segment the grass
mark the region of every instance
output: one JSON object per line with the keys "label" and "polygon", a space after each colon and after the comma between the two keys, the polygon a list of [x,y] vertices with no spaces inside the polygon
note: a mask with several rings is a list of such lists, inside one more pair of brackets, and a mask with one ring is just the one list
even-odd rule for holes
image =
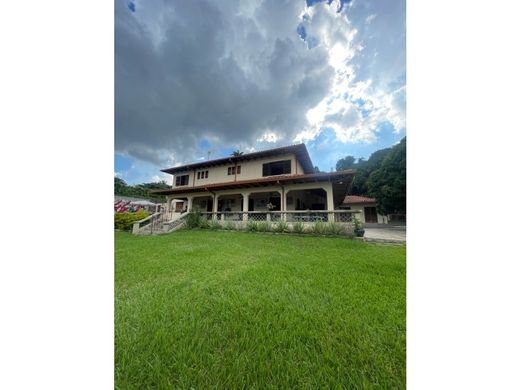
{"label": "grass", "polygon": [[241,389],[392,388],[405,389],[406,340],[405,335],[405,247],[370,244],[342,238],[308,237],[229,231],[192,230],[176,232],[170,235],[141,237],[118,231],[115,237],[115,378],[117,389],[191,389]]}

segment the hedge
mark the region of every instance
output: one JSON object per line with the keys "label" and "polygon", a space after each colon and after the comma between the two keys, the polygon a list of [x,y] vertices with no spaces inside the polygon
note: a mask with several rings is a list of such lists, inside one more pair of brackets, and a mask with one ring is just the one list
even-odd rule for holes
{"label": "hedge", "polygon": [[141,220],[145,218],[150,215],[148,212],[141,210],[137,212],[133,212],[115,213],[114,216],[114,228],[120,230],[131,231],[134,222]]}

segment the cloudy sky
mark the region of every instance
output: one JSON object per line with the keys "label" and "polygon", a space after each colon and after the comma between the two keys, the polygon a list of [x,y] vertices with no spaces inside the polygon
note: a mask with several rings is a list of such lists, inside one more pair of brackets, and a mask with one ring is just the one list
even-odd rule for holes
{"label": "cloudy sky", "polygon": [[405,0],[353,0],[349,1],[283,0],[200,0],[196,1],[166,0],[116,0],[115,27],[115,173],[130,184],[166,179],[171,184],[171,176],[161,174],[160,169],[187,163],[226,156],[236,149],[246,152],[305,142],[313,161],[321,170],[329,171],[339,158],[349,155],[366,158],[375,150],[393,145],[405,136],[406,73],[405,48]]}

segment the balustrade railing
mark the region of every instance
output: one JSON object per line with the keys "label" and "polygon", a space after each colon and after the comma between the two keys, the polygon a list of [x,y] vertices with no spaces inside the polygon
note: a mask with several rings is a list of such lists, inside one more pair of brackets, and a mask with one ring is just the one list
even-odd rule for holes
{"label": "balustrade railing", "polygon": [[263,211],[233,211],[201,212],[201,215],[208,220],[241,222],[250,221],[256,221],[260,222],[267,221],[276,222],[283,220],[289,223],[301,222],[305,223],[324,222],[353,223],[353,215],[360,213],[360,211],[350,210],[336,210],[332,211],[322,210],[306,210],[304,211],[273,211],[269,212]]}

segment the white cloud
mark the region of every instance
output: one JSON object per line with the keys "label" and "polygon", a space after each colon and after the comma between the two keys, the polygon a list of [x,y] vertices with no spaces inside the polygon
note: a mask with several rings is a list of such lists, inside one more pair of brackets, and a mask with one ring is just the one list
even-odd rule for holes
{"label": "white cloud", "polygon": [[275,132],[267,130],[262,136],[257,139],[257,142],[264,142],[271,143],[275,143],[281,139],[281,137],[277,134]]}
{"label": "white cloud", "polygon": [[[345,143],[350,142],[371,142],[377,138],[377,132],[381,124],[388,122],[393,126],[397,133],[405,127],[405,86],[403,85],[394,90],[388,90],[374,87],[371,79],[357,80],[356,70],[350,61],[365,47],[360,43],[355,43],[357,30],[352,28],[348,19],[331,14],[327,7],[316,7],[314,12],[310,13],[306,22],[311,26],[310,31],[318,27],[319,31],[328,31],[324,36],[324,41],[329,43],[329,63],[334,68],[335,74],[330,90],[316,106],[307,111],[306,116],[308,123],[294,138],[294,142],[303,142],[315,139],[325,128],[333,129],[338,140]],[[367,17],[368,23],[376,17],[374,13]],[[318,18],[319,22],[315,24],[314,18]],[[324,28],[330,24],[334,28]]]}
{"label": "white cloud", "polygon": [[[158,0],[136,1],[136,13],[129,12],[125,1],[117,0],[116,8],[116,151],[162,167],[180,165],[207,153],[198,143],[205,138],[213,148],[232,147],[249,152],[264,143],[270,146],[314,139],[327,127],[334,129],[338,139],[343,142],[371,141],[376,135],[379,124],[387,120],[398,130],[404,127],[405,88],[400,86],[388,90],[366,78],[360,80],[357,75],[366,69],[354,63],[367,49],[367,43],[359,39],[359,29],[368,28],[376,15],[371,11],[359,18],[355,28],[350,14],[357,12],[357,2],[350,2],[339,14],[340,2],[336,0],[329,6],[325,1],[306,8],[305,1],[266,0],[262,1],[209,0],[172,2]],[[306,38],[303,42],[297,31],[298,25],[305,29]],[[364,107],[355,102],[360,99],[365,102]]]}
{"label": "white cloud", "polygon": [[378,15],[374,14],[370,14],[365,20],[365,22],[367,25],[371,23],[376,17]]}

